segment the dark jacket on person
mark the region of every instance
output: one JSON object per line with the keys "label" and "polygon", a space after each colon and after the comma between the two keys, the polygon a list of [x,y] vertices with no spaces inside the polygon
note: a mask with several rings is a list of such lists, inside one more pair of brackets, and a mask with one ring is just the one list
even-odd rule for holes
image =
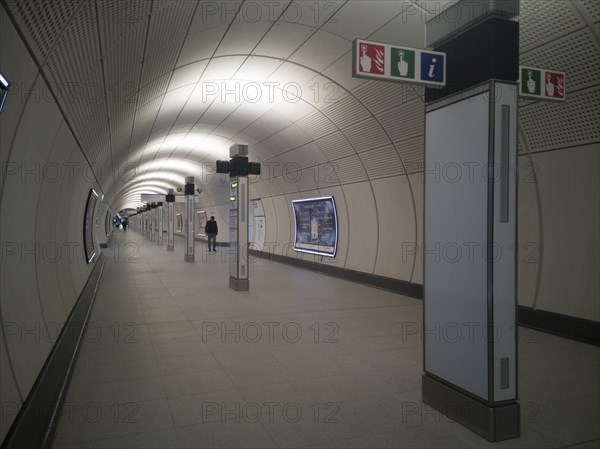
{"label": "dark jacket on person", "polygon": [[218,234],[218,229],[217,222],[214,220],[209,220],[206,224],[205,229],[205,233],[208,234]]}

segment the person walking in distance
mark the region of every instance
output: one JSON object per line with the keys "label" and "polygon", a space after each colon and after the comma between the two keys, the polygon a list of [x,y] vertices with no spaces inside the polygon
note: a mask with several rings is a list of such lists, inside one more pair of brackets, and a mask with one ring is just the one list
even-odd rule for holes
{"label": "person walking in distance", "polygon": [[212,251],[216,252],[216,237],[218,233],[218,226],[214,216],[211,216],[209,221],[205,224],[205,232],[208,237],[208,251],[211,252],[211,240],[212,242]]}

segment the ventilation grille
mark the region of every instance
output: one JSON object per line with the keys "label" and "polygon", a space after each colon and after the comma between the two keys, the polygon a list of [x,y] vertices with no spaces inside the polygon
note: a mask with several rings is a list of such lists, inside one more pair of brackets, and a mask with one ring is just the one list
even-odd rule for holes
{"label": "ventilation grille", "polygon": [[309,135],[302,130],[303,129],[294,123],[280,132],[279,135],[287,142],[288,148],[296,148],[301,146],[311,141],[312,139]]}
{"label": "ventilation grille", "polygon": [[263,143],[261,142],[251,146],[249,153],[252,155],[252,159],[256,158],[258,160],[265,161],[273,157],[271,149]]}
{"label": "ventilation grille", "polygon": [[320,138],[337,130],[336,126],[326,117],[320,112],[319,112],[304,118],[297,123],[302,129],[314,139]]}
{"label": "ventilation grille", "polygon": [[288,142],[282,138],[280,134],[275,134],[264,140],[265,145],[271,148],[271,152],[275,155],[280,155],[278,154],[284,153],[290,150]]}
{"label": "ventilation grille", "polygon": [[166,74],[161,77],[142,87],[139,93],[139,104],[143,105],[158,98],[163,96],[166,92],[170,79],[170,74]]}
{"label": "ventilation grille", "polygon": [[337,171],[337,176],[333,175],[333,179],[337,178],[341,184],[345,184],[363,181],[366,181],[368,178],[362,163],[358,156],[354,155],[333,161]]}
{"label": "ventilation grille", "polygon": [[521,36],[520,37],[520,43],[521,53],[543,44],[553,39],[557,36],[576,30],[584,25],[575,14],[567,0],[529,0],[521,2],[520,21]]}
{"label": "ventilation grille", "polygon": [[335,132],[316,141],[325,156],[330,160],[337,159],[348,155],[355,154],[354,148],[341,132]]}
{"label": "ventilation grille", "polygon": [[79,96],[84,96],[87,103],[96,107],[102,104],[104,89],[102,80],[98,37],[93,25],[96,19],[93,3],[89,3],[84,6],[65,31],[62,38],[47,61],[48,77],[56,86],[57,95],[63,105],[67,105]]}
{"label": "ventilation grille", "polygon": [[97,2],[100,26],[103,36],[103,51],[108,54],[112,52],[114,47],[125,54],[129,54],[143,50],[143,40],[147,24],[147,19],[150,9],[151,2],[144,0],[130,0],[126,1],[115,1],[107,2],[103,1]]}
{"label": "ventilation grille", "polygon": [[353,91],[354,95],[373,113],[378,113],[415,99],[417,98],[418,88],[404,84],[398,83],[383,83],[380,81],[369,81],[359,87]]}
{"label": "ventilation grille", "polygon": [[424,130],[424,104],[420,101],[415,101],[408,104],[399,106],[379,116],[378,120],[384,127],[389,134],[393,142],[402,141],[423,134]]}
{"label": "ventilation grille", "polygon": [[380,125],[373,117],[344,129],[343,132],[354,147],[357,152],[365,151],[371,149],[380,147],[391,143],[389,138]]}
{"label": "ventilation grille", "polygon": [[158,113],[162,99],[159,98],[139,108],[136,115],[135,123],[132,140],[132,148],[135,149],[145,145],[151,131],[152,125]]}
{"label": "ventilation grille", "polygon": [[520,119],[526,131],[529,144],[532,152],[536,151],[595,143],[600,141],[600,97],[600,86],[595,88],[582,91],[569,95],[564,103],[553,104],[541,103],[522,108],[520,112]]}
{"label": "ventilation grille", "polygon": [[46,59],[64,27],[75,13],[80,3],[79,0],[72,0],[50,1],[22,0],[24,1],[7,1],[6,4],[12,12],[24,32],[28,37],[28,41],[32,47],[37,58],[43,63]]}
{"label": "ventilation grille", "polygon": [[334,104],[330,105],[321,111],[332,121],[332,122],[340,128],[346,127],[352,124],[365,119],[369,117],[369,113],[354,97],[347,95]]}
{"label": "ventilation grille", "polygon": [[396,149],[404,165],[407,174],[422,172],[424,168],[424,146],[425,144],[423,135],[418,137],[396,143],[395,144]]}
{"label": "ventilation grille", "polygon": [[588,27],[553,42],[521,56],[522,65],[537,67],[543,67],[548,69],[563,70],[567,72],[567,92],[575,90],[598,83],[598,74],[600,70],[600,49],[596,40]]}
{"label": "ventilation grille", "polygon": [[600,3],[596,0],[579,0],[577,4],[581,6],[585,12],[589,15],[590,19],[594,22],[600,21]]}
{"label": "ventilation grille", "polygon": [[312,142],[293,150],[280,156],[280,160],[287,162],[294,162],[303,167],[310,167],[327,162],[327,159],[316,142]]}
{"label": "ventilation grille", "polygon": [[360,155],[370,179],[374,179],[402,174],[403,172],[402,165],[397,153],[393,145],[389,145],[384,147],[362,153]]}
{"label": "ventilation grille", "polygon": [[197,2],[173,0],[154,0],[147,45],[147,52],[142,81],[142,86],[174,69],[184,38],[194,14]]}

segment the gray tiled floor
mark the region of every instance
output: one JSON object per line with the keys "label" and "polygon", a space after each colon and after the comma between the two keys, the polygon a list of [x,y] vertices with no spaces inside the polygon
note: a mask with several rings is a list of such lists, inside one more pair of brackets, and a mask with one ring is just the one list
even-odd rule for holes
{"label": "gray tiled floor", "polygon": [[54,448],[320,447],[457,448],[599,447],[599,348],[527,329],[520,331],[520,401],[522,408],[522,438],[491,444],[420,403],[422,363],[422,345],[419,336],[403,334],[403,326],[420,326],[422,304],[418,300],[276,263],[257,261],[251,265],[251,292],[241,293],[229,290],[227,265],[220,254],[203,254],[199,244],[196,263],[184,263],[182,241],[176,238],[176,252],[170,253],[131,230],[118,233],[113,248],[105,250],[106,266],[54,441]]}

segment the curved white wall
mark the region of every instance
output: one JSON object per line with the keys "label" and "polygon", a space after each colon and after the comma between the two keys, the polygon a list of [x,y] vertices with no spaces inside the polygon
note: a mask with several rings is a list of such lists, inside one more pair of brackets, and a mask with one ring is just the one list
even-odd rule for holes
{"label": "curved white wall", "polygon": [[[423,219],[422,160],[423,111],[422,90],[362,81],[350,77],[351,27],[341,19],[340,29],[349,35],[344,42],[339,35],[320,29],[294,57],[281,53],[281,70],[274,79],[299,82],[310,97],[309,81],[334,82],[339,90],[334,103],[326,104],[306,99],[277,113],[244,107],[217,131],[211,134],[229,108],[202,117],[208,106],[201,102],[187,104],[178,111],[175,92],[189,91],[203,67],[223,69],[223,74],[207,75],[206,81],[234,75],[208,59],[222,37],[209,42],[198,38],[201,16],[196,16],[189,33],[165,23],[176,36],[163,46],[151,45],[162,39],[160,26],[147,48],[157,55],[147,59],[135,103],[117,104],[111,114],[121,113],[123,127],[111,128],[103,122],[105,103],[90,106],[79,96],[68,122],[80,134],[86,155],[95,155],[103,173],[102,188],[116,194],[122,187],[111,172],[112,150],[117,161],[146,162],[159,154],[153,150],[138,160],[136,151],[169,132],[169,117],[173,118],[173,132],[193,129],[224,141],[237,138],[250,141],[250,160],[279,163],[270,179],[267,174],[251,185],[250,198],[262,198],[266,221],[266,245],[280,254],[294,256],[291,246],[294,234],[291,200],[313,196],[334,195],[339,212],[339,241],[337,258],[323,261],[344,268],[420,284],[423,280],[421,250]],[[83,216],[89,188],[100,189],[84,170],[89,165],[11,22],[2,15],[0,58],[0,70],[15,85],[0,117],[0,158],[2,174],[0,197],[2,257],[0,313],[5,334],[0,345],[1,399],[19,405],[27,396],[54,342],[43,340],[41,329],[62,327],[92,270],[83,256]],[[561,69],[568,73],[567,102],[560,105],[521,103],[521,168],[519,223],[520,254],[519,277],[519,304],[600,322],[597,275],[600,270],[598,153],[600,113],[600,86],[595,69],[599,64],[598,9],[595,2],[522,2],[522,64]],[[228,212],[226,183],[215,178],[213,188],[207,188],[196,207],[216,216],[220,226],[219,241],[227,241]],[[86,56],[84,61],[57,58],[65,68],[82,69],[80,81],[95,80],[102,69],[97,40],[91,40],[72,57]],[[58,181],[20,177],[23,166],[38,171],[53,164],[76,164],[73,179],[65,171]],[[384,26],[368,37],[392,42],[398,32],[398,20],[388,22],[387,12],[375,11]],[[60,258],[46,252],[38,263],[33,256],[19,253],[39,243],[47,252],[57,245],[64,250]],[[72,23],[95,34],[98,24],[85,18],[91,7],[86,4]],[[245,60],[232,39],[230,48],[220,48],[221,61]],[[98,207],[96,237],[104,242],[105,204]],[[211,145],[195,162],[211,162],[225,154]],[[410,22],[412,46],[420,46],[422,22]],[[190,2],[170,2],[181,18],[190,19]],[[299,179],[291,180],[282,170],[286,163],[302,168]],[[70,40],[73,28],[53,30],[57,44]],[[258,66],[279,63],[264,52],[251,58]],[[8,414],[0,423],[0,438],[4,437],[14,417]],[[139,51],[139,44],[124,35],[119,45]],[[526,163],[536,166],[536,178],[527,177]],[[160,14],[142,13],[145,20],[160,20]],[[345,8],[352,10],[363,6],[358,2],[347,2]],[[317,59],[306,48],[323,48]],[[21,329],[33,329],[32,337],[22,338]],[[544,23],[555,23],[561,30],[545,29]],[[176,203],[176,213],[184,213],[184,203]],[[111,130],[116,130],[114,147],[110,147]],[[53,74],[53,83],[69,72]],[[387,2],[388,7],[398,7],[398,2]],[[303,29],[307,37],[316,30]],[[321,260],[306,254],[305,260]],[[140,78],[135,64],[135,81]],[[37,332],[41,341],[32,341]]]}
{"label": "curved white wall", "polygon": [[0,233],[2,245],[2,269],[0,273],[0,314],[3,334],[0,346],[2,415],[0,422],[0,441],[4,438],[22,403],[26,398],[91,272],[93,265],[86,264],[83,248],[83,217],[89,188],[99,188],[83,170],[88,164],[32,61],[27,56],[28,52],[9,21],[4,20],[0,31],[2,46],[0,64],[3,75],[15,84],[0,116],[2,184],[0,195]]}

